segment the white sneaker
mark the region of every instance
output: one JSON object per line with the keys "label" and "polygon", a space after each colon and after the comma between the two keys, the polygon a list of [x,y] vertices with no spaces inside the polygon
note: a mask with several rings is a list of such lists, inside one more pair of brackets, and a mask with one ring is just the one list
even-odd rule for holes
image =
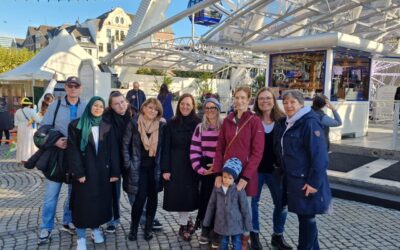
{"label": "white sneaker", "polygon": [[86,239],[84,238],[79,238],[77,241],[77,246],[76,250],[87,250],[86,241]]}
{"label": "white sneaker", "polygon": [[104,238],[102,234],[98,228],[97,229],[93,229],[91,234],[91,238],[93,239],[96,244],[99,244],[104,242]]}

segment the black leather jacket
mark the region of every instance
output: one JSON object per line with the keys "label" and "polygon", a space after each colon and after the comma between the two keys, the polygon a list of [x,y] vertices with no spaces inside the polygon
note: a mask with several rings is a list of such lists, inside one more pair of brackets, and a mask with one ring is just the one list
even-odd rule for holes
{"label": "black leather jacket", "polygon": [[[134,195],[138,193],[139,185],[139,175],[141,160],[141,140],[136,119],[132,120],[127,126],[122,140],[123,142],[122,148],[123,160],[123,167],[122,171],[123,183],[123,190],[128,193]],[[162,183],[160,161],[161,157],[162,143],[164,136],[164,131],[165,123],[160,120],[160,125],[158,142],[157,151],[155,159],[155,183],[157,183],[156,189],[161,192],[162,189]]]}

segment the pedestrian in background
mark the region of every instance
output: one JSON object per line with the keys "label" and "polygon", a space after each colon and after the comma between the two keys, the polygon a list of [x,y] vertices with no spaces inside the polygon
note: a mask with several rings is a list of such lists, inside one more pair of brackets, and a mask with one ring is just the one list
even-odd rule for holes
{"label": "pedestrian in background", "polygon": [[[224,119],[219,136],[215,159],[213,164],[214,171],[217,175],[215,182],[215,187],[221,187],[221,175],[223,164],[229,159],[235,157],[241,161],[243,169],[238,179],[237,190],[245,189],[248,199],[248,206],[251,207],[251,197],[257,196],[258,179],[257,170],[263,154],[264,148],[264,130],[260,118],[251,112],[248,108],[251,92],[250,88],[246,86],[242,86],[237,88],[234,93],[234,101],[235,111],[231,113]],[[250,237],[250,232],[246,232],[242,237],[242,249],[248,249],[248,240]]]}
{"label": "pedestrian in background", "polygon": [[146,95],[145,94],[139,87],[139,82],[134,82],[133,85],[133,89],[129,90],[126,96],[126,98],[131,105],[135,110],[137,112],[139,112],[141,106],[146,99]]}
{"label": "pedestrian in background", "polygon": [[245,232],[248,232],[252,230],[250,210],[248,203],[246,194],[244,190],[238,190],[234,182],[238,177],[242,169],[241,161],[237,158],[231,158],[226,161],[222,170],[222,184],[220,188],[215,187],[212,192],[208,205],[206,214],[204,220],[204,226],[208,227],[214,224],[214,231],[220,235],[221,239],[219,247],[220,250],[228,250],[229,241],[231,241],[234,250],[242,249],[241,235]]}
{"label": "pedestrian in background", "polygon": [[[328,152],[330,147],[329,136],[330,127],[337,127],[342,125],[342,121],[340,116],[336,110],[325,95],[321,94],[317,94],[313,99],[312,106],[312,108],[319,118],[320,121],[323,126],[324,133],[326,140],[328,150]],[[334,118],[329,117],[323,110],[324,106],[331,110],[334,116]]]}
{"label": "pedestrian in background", "polygon": [[7,141],[4,142],[4,144],[9,144],[10,136],[10,134],[9,129],[10,131],[13,127],[11,119],[11,115],[9,109],[8,110],[8,105],[5,97],[0,97],[0,145],[3,139],[3,134],[4,134]]}
{"label": "pedestrian in background", "polygon": [[318,232],[316,220],[316,214],[323,214],[328,212],[331,206],[331,193],[327,176],[328,154],[325,135],[318,118],[314,111],[313,113],[310,107],[305,107],[303,94],[297,90],[287,90],[282,95],[283,104],[287,117],[279,121],[276,127],[277,138],[274,149],[276,154],[279,155],[278,160],[284,171],[284,198],[287,203],[289,211],[297,214],[299,223],[299,233],[298,250],[315,249],[319,249],[318,236]]}
{"label": "pedestrian in background", "polygon": [[36,123],[39,123],[41,119],[37,116],[36,112],[33,108],[33,103],[29,98],[25,97],[21,99],[21,108],[16,111],[14,118],[14,125],[17,129],[17,139],[16,160],[23,164],[38,150],[34,144],[33,140],[33,136],[36,130]]}
{"label": "pedestrian in background", "polygon": [[131,121],[127,127],[123,139],[123,147],[124,165],[123,178],[125,190],[130,195],[136,195],[132,205],[131,216],[131,226],[128,239],[132,241],[136,241],[140,219],[142,215],[144,206],[146,203],[146,220],[144,230],[144,239],[149,240],[153,238],[152,230],[153,222],[156,213],[158,201],[158,194],[162,189],[160,161],[162,149],[161,149],[165,123],[161,120],[163,112],[161,104],[156,98],[149,98],[142,105],[137,121]]}
{"label": "pedestrian in background", "polygon": [[160,88],[159,94],[158,94],[157,98],[160,102],[162,104],[163,112],[163,116],[167,122],[168,121],[173,117],[172,99],[174,97],[170,91],[169,92],[168,85],[164,84],[162,84]]}
{"label": "pedestrian in background", "polygon": [[251,206],[252,212],[252,222],[253,230],[250,234],[251,242],[251,246],[252,250],[263,249],[259,239],[260,226],[259,219],[259,202],[263,186],[266,184],[269,190],[274,204],[272,220],[273,224],[273,233],[271,239],[271,245],[281,250],[292,249],[292,248],[285,240],[283,235],[287,214],[287,206],[283,205],[282,173],[280,165],[278,167],[277,157],[273,149],[274,145],[274,141],[280,139],[274,137],[275,124],[286,115],[284,113],[278,106],[275,95],[273,93],[269,88],[263,87],[256,93],[255,104],[253,109],[256,114],[261,118],[264,129],[264,133],[265,141],[263,155],[262,159],[258,167],[258,188],[257,195],[252,198]]}
{"label": "pedestrian in background", "polygon": [[67,154],[69,171],[73,177],[72,185],[71,200],[72,221],[77,229],[77,250],[86,250],[86,228],[92,228],[91,237],[95,243],[100,243],[104,242],[104,238],[99,228],[102,224],[109,222],[112,217],[112,182],[117,181],[120,175],[119,152],[116,138],[111,125],[102,119],[105,106],[104,100],[100,97],[96,96],[91,98],[81,117],[71,122],[68,129],[68,143]]}
{"label": "pedestrian in background", "polygon": [[190,217],[190,212],[198,209],[199,196],[198,185],[198,175],[192,168],[190,157],[190,148],[193,132],[200,121],[195,112],[195,101],[191,94],[185,93],[179,99],[175,116],[168,122],[165,131],[165,138],[162,151],[161,165],[164,182],[164,197],[163,208],[167,211],[174,212],[178,212],[179,216],[179,226],[180,224],[179,234],[184,240],[189,241],[194,230],[194,225]]}
{"label": "pedestrian in background", "polygon": [[198,213],[195,224],[195,228],[202,227],[201,236],[198,243],[203,244],[208,244],[210,239],[213,234],[212,231],[212,225],[208,228],[203,227],[201,226],[206,212],[207,206],[209,200],[214,186],[215,178],[212,166],[215,154],[220,129],[222,124],[222,120],[220,116],[221,105],[217,99],[213,98],[207,98],[203,104],[203,109],[205,113],[203,117],[202,122],[198,124],[193,134],[190,149],[190,157],[193,169],[199,174],[200,180],[200,196]]}

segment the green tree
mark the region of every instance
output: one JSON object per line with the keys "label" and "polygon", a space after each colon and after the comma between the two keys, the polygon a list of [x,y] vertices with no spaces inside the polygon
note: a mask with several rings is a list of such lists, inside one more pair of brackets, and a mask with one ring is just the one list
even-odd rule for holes
{"label": "green tree", "polygon": [[2,48],[0,46],[0,73],[6,72],[11,70],[28,61],[35,56],[35,52],[27,50],[28,49]]}
{"label": "green tree", "polygon": [[166,84],[168,86],[168,90],[169,88],[170,90],[173,80],[171,77],[165,76],[164,76],[161,82],[155,77],[153,78],[155,78],[154,83],[151,89],[153,91],[156,93],[159,93],[160,88],[162,84]]}
{"label": "green tree", "polygon": [[139,68],[136,72],[136,74],[149,75],[161,76],[165,75],[165,72],[161,70],[152,69],[148,68]]}

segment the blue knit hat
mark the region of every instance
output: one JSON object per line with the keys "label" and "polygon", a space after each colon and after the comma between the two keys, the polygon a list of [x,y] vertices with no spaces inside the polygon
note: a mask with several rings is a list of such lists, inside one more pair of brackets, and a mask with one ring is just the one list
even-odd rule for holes
{"label": "blue knit hat", "polygon": [[203,106],[203,110],[204,110],[207,103],[212,102],[217,107],[218,111],[221,111],[221,106],[220,102],[215,98],[212,97],[208,98],[204,101]]}
{"label": "blue knit hat", "polygon": [[228,173],[232,175],[234,179],[237,179],[242,170],[242,164],[240,160],[238,158],[234,157],[227,160],[224,165],[222,171]]}

